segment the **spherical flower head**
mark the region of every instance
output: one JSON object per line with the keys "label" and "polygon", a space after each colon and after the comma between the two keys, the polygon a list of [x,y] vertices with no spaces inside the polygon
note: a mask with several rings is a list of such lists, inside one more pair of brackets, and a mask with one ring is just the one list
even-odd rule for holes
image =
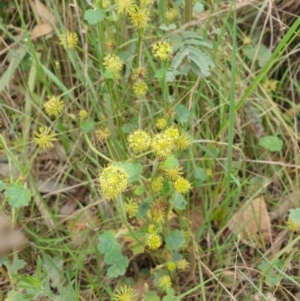
{"label": "spherical flower head", "polygon": [[111,5],[111,1],[109,0],[102,0],[102,8],[105,9],[109,8]]}
{"label": "spherical flower head", "polygon": [[160,288],[161,288],[165,291],[170,288],[171,288],[172,284],[171,279],[168,275],[164,275],[166,276],[161,276],[163,277],[159,278],[158,283]]}
{"label": "spherical flower head", "polygon": [[106,142],[109,136],[110,136],[110,132],[108,128],[99,128],[101,129],[97,129],[95,132],[96,137],[98,141],[102,142]]}
{"label": "spherical flower head", "polygon": [[49,117],[53,116],[56,117],[63,111],[64,105],[63,101],[61,101],[59,97],[55,96],[48,96],[48,100],[45,102],[43,106],[46,113]]}
{"label": "spherical flower head", "polygon": [[104,169],[103,169],[99,176],[100,189],[103,196],[108,199],[112,200],[116,199],[117,195],[125,191],[128,185],[129,176],[126,172],[122,167],[112,166],[110,166]]}
{"label": "spherical flower head", "polygon": [[159,176],[155,178],[151,183],[151,191],[155,194],[157,194],[161,192],[163,187],[164,178],[161,176]]}
{"label": "spherical flower head", "polygon": [[174,189],[179,193],[183,194],[188,192],[191,188],[191,184],[187,180],[182,177],[179,177],[174,183]]}
{"label": "spherical flower head", "polygon": [[51,132],[51,129],[47,127],[40,127],[38,132],[34,132],[35,136],[34,140],[38,145],[41,149],[44,149],[53,147],[53,142],[57,141],[56,134],[53,132]]}
{"label": "spherical flower head", "polygon": [[157,58],[161,60],[167,60],[169,57],[172,51],[172,49],[169,43],[165,42],[159,42],[155,44],[154,44],[152,48],[152,52],[155,58]]}
{"label": "spherical flower head", "polygon": [[246,45],[250,45],[252,43],[252,39],[248,36],[245,36],[243,39],[243,44]]}
{"label": "spherical flower head", "polygon": [[171,23],[178,15],[177,10],[173,8],[174,9],[171,9],[167,10],[166,15],[166,20],[169,22],[167,23]]}
{"label": "spherical flower head", "polygon": [[169,170],[166,170],[165,168],[164,173],[165,173],[167,178],[172,181],[174,182],[175,181],[180,177],[181,177],[183,173],[182,171],[182,167],[177,167],[173,168]]}
{"label": "spherical flower head", "polygon": [[66,49],[72,49],[76,47],[78,43],[78,37],[76,33],[68,31],[63,33],[59,36],[60,42],[60,44]]}
{"label": "spherical flower head", "polygon": [[168,261],[166,265],[167,265],[167,269],[172,272],[173,271],[176,269],[176,263],[172,261]]}
{"label": "spherical flower head", "polygon": [[149,135],[144,131],[140,130],[136,130],[136,131],[129,135],[128,137],[128,141],[129,147],[134,151],[132,152],[139,153],[145,151],[150,147],[151,139]]}
{"label": "spherical flower head", "polygon": [[268,80],[264,82],[263,87],[267,92],[271,92],[275,91],[277,87],[278,81],[274,80]]}
{"label": "spherical flower head", "polygon": [[160,134],[156,134],[152,139],[151,144],[151,150],[160,158],[164,158],[171,154],[175,148],[174,139],[164,133],[158,133]]}
{"label": "spherical flower head", "polygon": [[105,68],[108,72],[112,73],[115,78],[118,79],[120,76],[120,72],[122,68],[122,64],[123,64],[120,58],[114,54],[108,54],[103,60],[103,64]]}
{"label": "spherical flower head", "polygon": [[300,224],[295,221],[291,219],[288,219],[287,223],[286,224],[288,229],[293,232],[300,231]]}
{"label": "spherical flower head", "polygon": [[182,133],[178,136],[178,137],[175,142],[176,147],[180,150],[184,150],[188,148],[191,144],[191,140],[190,139],[186,134]]}
{"label": "spherical flower head", "polygon": [[177,140],[180,136],[179,130],[178,129],[173,127],[170,127],[166,129],[164,133],[169,137],[174,140],[175,143]]}
{"label": "spherical flower head", "polygon": [[86,110],[80,110],[79,115],[80,119],[83,120],[87,118],[88,114]]}
{"label": "spherical flower head", "polygon": [[130,14],[130,19],[133,26],[139,29],[141,29],[145,28],[150,20],[150,12],[148,9],[144,8],[137,8],[131,13]]}
{"label": "spherical flower head", "polygon": [[131,287],[124,285],[126,286],[121,286],[113,295],[113,301],[137,301],[137,294],[135,290]]}
{"label": "spherical flower head", "polygon": [[188,261],[184,258],[180,260],[177,262],[177,268],[180,270],[184,270],[189,268],[189,262],[186,262]]}
{"label": "spherical flower head", "polygon": [[156,234],[158,232],[158,228],[157,225],[153,224],[150,224],[148,227],[147,232],[150,234]]}
{"label": "spherical flower head", "polygon": [[138,204],[134,199],[127,199],[126,203],[124,205],[125,211],[128,215],[131,218],[135,216],[138,212],[139,205]]}
{"label": "spherical flower head", "polygon": [[157,119],[155,124],[158,129],[160,130],[164,130],[167,126],[167,120],[163,118],[158,118],[160,119]]}
{"label": "spherical flower head", "polygon": [[140,80],[144,80],[146,78],[147,74],[147,69],[144,67],[138,66],[140,67],[135,68],[132,72],[131,79],[135,81],[135,80],[139,79]]}
{"label": "spherical flower head", "polygon": [[115,8],[118,14],[130,14],[134,13],[136,6],[135,1],[133,0],[115,0]]}
{"label": "spherical flower head", "polygon": [[142,96],[146,95],[148,89],[147,84],[143,81],[139,81],[134,84],[133,89],[134,94],[138,96]]}
{"label": "spherical flower head", "polygon": [[149,248],[149,249],[153,250],[157,250],[162,244],[162,239],[160,235],[156,234],[149,234],[147,237],[147,244]]}

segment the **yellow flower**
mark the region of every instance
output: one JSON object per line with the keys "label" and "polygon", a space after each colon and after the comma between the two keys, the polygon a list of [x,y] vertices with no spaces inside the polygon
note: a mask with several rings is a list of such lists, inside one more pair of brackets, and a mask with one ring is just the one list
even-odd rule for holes
{"label": "yellow flower", "polygon": [[165,133],[165,135],[173,139],[174,141],[175,142],[176,142],[180,135],[179,130],[177,128],[171,127],[167,129],[166,129],[164,133]]}
{"label": "yellow flower", "polygon": [[104,169],[103,169],[99,176],[100,190],[104,197],[110,200],[112,200],[116,198],[118,194],[119,194],[125,191],[128,185],[128,182],[129,176],[123,168],[115,166],[110,166]]}
{"label": "yellow flower", "polygon": [[167,126],[167,120],[163,118],[160,118],[156,120],[156,127],[160,130],[164,130]]}
{"label": "yellow flower", "polygon": [[109,8],[111,5],[111,1],[109,0],[102,0],[102,8],[105,9]]}
{"label": "yellow flower", "polygon": [[158,176],[158,177],[154,179],[151,183],[151,188],[152,192],[156,194],[156,193],[160,193],[163,187],[164,178],[162,176]]}
{"label": "yellow flower", "polygon": [[56,134],[52,132],[51,133],[51,129],[47,127],[40,127],[39,130],[39,132],[34,132],[35,136],[34,140],[38,145],[40,148],[44,149],[53,147],[53,142],[57,141]]}
{"label": "yellow flower", "polygon": [[291,219],[288,219],[288,220],[286,224],[288,229],[293,232],[298,231],[300,231],[300,224]]}
{"label": "yellow flower", "polygon": [[43,106],[47,115],[51,117],[52,116],[57,117],[63,110],[64,106],[63,101],[61,101],[59,97],[55,96],[48,96],[48,100],[45,102]]}
{"label": "yellow flower", "polygon": [[131,79],[134,80],[138,80],[136,79],[142,80],[146,78],[147,73],[147,69],[144,67],[139,67],[135,68],[132,72]]}
{"label": "yellow flower", "polygon": [[176,9],[175,11],[174,7],[173,9],[169,9],[166,13],[166,19],[170,24],[177,16],[178,14]]}
{"label": "yellow flower", "polygon": [[191,144],[191,141],[189,137],[185,134],[181,133],[177,138],[175,142],[176,147],[180,150],[184,150],[188,148]]}
{"label": "yellow flower", "polygon": [[275,80],[268,80],[264,82],[263,87],[267,92],[272,92],[276,90],[278,82]]}
{"label": "yellow flower", "polygon": [[187,193],[191,188],[191,184],[187,180],[182,177],[179,177],[174,183],[174,188],[177,192],[182,193]]}
{"label": "yellow flower", "polygon": [[175,181],[180,177],[181,177],[183,173],[182,171],[182,167],[176,167],[169,170],[165,169],[164,168],[164,172],[169,180],[174,181]]}
{"label": "yellow flower", "polygon": [[143,81],[138,81],[138,82],[134,84],[133,89],[134,94],[138,95],[136,96],[141,96],[146,95],[147,89],[148,89],[147,84]]}
{"label": "yellow flower", "polygon": [[252,43],[252,39],[248,36],[245,36],[243,39],[243,44],[246,45],[250,45]]}
{"label": "yellow flower", "polygon": [[165,60],[168,59],[172,51],[172,49],[169,43],[165,42],[159,42],[155,44],[154,44],[152,48],[153,56],[161,60]]}
{"label": "yellow flower", "polygon": [[153,234],[157,233],[158,229],[156,225],[154,224],[150,224],[148,227],[147,231],[149,234]]}
{"label": "yellow flower", "polygon": [[72,49],[76,47],[78,43],[78,37],[76,33],[68,31],[63,33],[59,35],[60,43],[64,48],[68,49]]}
{"label": "yellow flower", "polygon": [[103,60],[103,64],[107,71],[113,74],[113,75],[117,80],[120,76],[120,72],[122,68],[122,64],[123,64],[120,58],[117,56],[113,54],[108,54]]}
{"label": "yellow flower", "polygon": [[139,29],[141,29],[145,28],[150,20],[150,12],[148,9],[144,8],[137,8],[131,13],[130,14],[130,19],[133,26]]}
{"label": "yellow flower", "polygon": [[156,134],[152,139],[151,144],[151,148],[154,153],[160,158],[164,158],[171,154],[175,147],[173,139],[164,133],[159,133],[161,134]]}
{"label": "yellow flower", "polygon": [[169,276],[165,275],[166,276],[162,276],[158,281],[159,286],[164,290],[166,290],[170,288],[171,288],[172,284],[171,279]]}
{"label": "yellow flower", "polygon": [[167,269],[170,271],[174,271],[176,268],[176,263],[172,261],[168,261],[167,264]]}
{"label": "yellow flower", "polygon": [[187,269],[189,268],[189,264],[185,258],[182,259],[177,262],[177,265],[178,269],[183,270]]}
{"label": "yellow flower", "polygon": [[108,128],[100,128],[95,131],[95,133],[97,140],[102,142],[106,142],[109,136],[110,136],[110,132]]}
{"label": "yellow flower", "polygon": [[118,14],[130,14],[134,13],[136,6],[136,5],[134,0],[115,0],[115,7]]}
{"label": "yellow flower", "polygon": [[87,118],[88,114],[86,110],[80,110],[79,115],[80,119],[83,120]]}
{"label": "yellow flower", "polygon": [[121,286],[119,290],[116,291],[113,295],[113,301],[137,301],[137,294],[135,290],[131,287],[124,285],[126,286]]}
{"label": "yellow flower", "polygon": [[136,153],[139,153],[145,151],[149,148],[151,141],[151,139],[149,135],[144,131],[140,130],[136,130],[136,131],[129,135],[128,138],[129,147]]}
{"label": "yellow flower", "polygon": [[147,238],[147,243],[148,247],[152,250],[157,250],[162,244],[162,239],[160,235],[156,234],[149,234]]}
{"label": "yellow flower", "polygon": [[139,205],[138,204],[136,201],[130,198],[131,199],[127,199],[127,201],[124,205],[125,211],[128,215],[131,218],[135,216],[138,212]]}

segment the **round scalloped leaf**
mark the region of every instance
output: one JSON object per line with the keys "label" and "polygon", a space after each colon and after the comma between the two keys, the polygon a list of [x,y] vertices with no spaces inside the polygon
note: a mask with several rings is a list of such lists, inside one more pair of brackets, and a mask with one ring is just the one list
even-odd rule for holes
{"label": "round scalloped leaf", "polygon": [[22,184],[16,183],[11,183],[6,189],[4,193],[5,197],[8,198],[8,202],[12,208],[18,208],[23,206],[27,206],[29,202],[31,199],[31,192],[29,189],[25,189]]}
{"label": "round scalloped leaf", "polygon": [[271,151],[272,152],[280,151],[281,150],[283,145],[283,141],[279,138],[275,136],[264,136],[266,137],[262,137],[259,141],[259,145],[267,150]]}

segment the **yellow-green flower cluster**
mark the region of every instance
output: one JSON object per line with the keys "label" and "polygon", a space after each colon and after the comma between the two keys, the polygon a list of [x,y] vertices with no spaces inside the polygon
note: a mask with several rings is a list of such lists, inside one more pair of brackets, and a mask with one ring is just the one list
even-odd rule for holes
{"label": "yellow-green flower cluster", "polygon": [[124,285],[125,286],[121,286],[113,295],[112,301],[137,301],[137,295],[136,290],[131,287]]}
{"label": "yellow-green flower cluster", "polygon": [[147,84],[143,81],[139,81],[134,84],[133,89],[134,94],[136,94],[138,96],[142,96],[146,95],[148,89]]}
{"label": "yellow-green flower cluster", "polygon": [[79,115],[80,119],[83,120],[87,118],[88,114],[86,110],[80,110]]}
{"label": "yellow-green flower cluster", "polygon": [[159,176],[155,178],[151,183],[151,191],[155,194],[157,194],[161,192],[163,187],[164,178],[161,176]]}
{"label": "yellow-green flower cluster", "polygon": [[298,223],[291,219],[288,219],[287,223],[286,224],[288,229],[293,232],[298,231],[300,231],[300,223]]}
{"label": "yellow-green flower cluster", "polygon": [[165,42],[159,42],[155,44],[154,44],[152,48],[152,52],[154,56],[155,57],[161,60],[167,60],[169,57],[172,51],[171,45],[169,43]]}
{"label": "yellow-green flower cluster", "polygon": [[151,149],[155,155],[156,155],[160,158],[164,158],[171,154],[174,151],[175,147],[174,140],[169,136],[165,133],[158,133],[160,134],[156,134],[152,139],[151,144]]}
{"label": "yellow-green flower cluster", "polygon": [[164,290],[166,290],[170,288],[171,288],[172,284],[170,276],[166,275],[164,276],[162,276],[158,281],[159,287],[160,287]]}
{"label": "yellow-green flower cluster", "polygon": [[157,119],[155,124],[158,129],[160,130],[164,130],[167,126],[167,120],[163,118],[158,118],[160,119]]}
{"label": "yellow-green flower cluster", "polygon": [[59,35],[60,43],[65,49],[72,49],[76,47],[78,43],[78,37],[76,33],[68,31],[63,33]]}
{"label": "yellow-green flower cluster", "polygon": [[146,77],[147,73],[147,69],[144,67],[140,66],[136,68],[132,71],[131,79],[134,80],[144,80]]}
{"label": "yellow-green flower cluster", "polygon": [[179,177],[173,184],[174,185],[174,189],[179,193],[183,194],[188,192],[191,188],[191,185],[188,180],[184,179],[183,177]]}
{"label": "yellow-green flower cluster", "polygon": [[167,23],[171,23],[178,15],[177,10],[175,10],[174,8],[172,9],[167,10],[166,15],[166,20],[169,22]]}
{"label": "yellow-green flower cluster", "polygon": [[149,248],[149,249],[153,250],[157,250],[162,244],[162,240],[161,236],[155,233],[153,234],[148,234],[147,239],[147,244]]}
{"label": "yellow-green flower cluster", "polygon": [[135,1],[133,0],[115,0],[115,8],[118,14],[131,14],[135,11],[136,5]]}
{"label": "yellow-green flower cluster", "polygon": [[63,111],[64,105],[60,98],[56,96],[48,96],[48,100],[45,102],[43,106],[45,111],[47,115],[51,117],[52,116],[56,117]]}
{"label": "yellow-green flower cluster", "polygon": [[176,267],[176,263],[172,261],[169,261],[165,264],[167,265],[167,269],[172,272],[173,271],[175,270],[177,266]]}
{"label": "yellow-green flower cluster", "polygon": [[180,270],[184,270],[189,268],[189,262],[184,258],[182,259],[181,259],[178,261],[177,261],[176,265],[177,263],[177,268]]}
{"label": "yellow-green flower cluster", "polygon": [[135,216],[138,212],[139,205],[138,204],[134,199],[127,199],[126,203],[124,205],[125,211],[128,215],[131,218]]}
{"label": "yellow-green flower cluster", "polygon": [[46,127],[40,127],[38,132],[34,132],[35,136],[34,140],[41,149],[44,149],[53,147],[53,142],[57,141],[56,134],[53,132],[52,132],[50,128]]}
{"label": "yellow-green flower cluster", "polygon": [[115,166],[110,166],[104,169],[103,169],[99,176],[100,190],[103,196],[109,200],[113,200],[116,199],[117,195],[125,191],[128,185],[129,176],[123,168]]}
{"label": "yellow-green flower cluster", "polygon": [[136,130],[136,131],[129,135],[128,138],[128,143],[130,148],[136,153],[139,153],[148,150],[150,146],[151,140],[150,136],[144,131],[140,130]]}
{"label": "yellow-green flower cluster", "polygon": [[95,133],[97,140],[101,142],[106,142],[109,136],[110,136],[110,132],[108,128],[100,128],[96,130]]}
{"label": "yellow-green flower cluster", "polygon": [[165,173],[167,178],[172,181],[176,181],[179,177],[181,177],[183,173],[182,171],[182,167],[174,167],[176,168],[168,169],[170,170],[164,169],[164,173]]}
{"label": "yellow-green flower cluster", "polygon": [[274,80],[270,79],[272,80],[266,80],[263,84],[263,88],[268,92],[274,92],[277,88],[278,81]]}
{"label": "yellow-green flower cluster", "polygon": [[103,60],[103,65],[107,71],[111,73],[114,77],[115,79],[119,79],[120,77],[120,73],[123,64],[121,60],[117,55],[113,54],[107,54]]}

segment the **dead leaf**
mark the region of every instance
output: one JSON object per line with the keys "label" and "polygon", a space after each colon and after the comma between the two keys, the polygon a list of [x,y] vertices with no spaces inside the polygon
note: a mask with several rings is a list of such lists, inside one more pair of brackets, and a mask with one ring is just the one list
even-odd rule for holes
{"label": "dead leaf", "polygon": [[34,0],[33,4],[32,2],[33,10],[34,8],[36,12],[40,18],[42,23],[47,23],[54,24],[56,23],[56,19],[55,17],[49,9],[43,4],[38,0]]}
{"label": "dead leaf", "polygon": [[50,34],[53,30],[53,28],[51,24],[49,23],[41,23],[36,25],[31,32],[31,39],[34,40],[40,37]]}
{"label": "dead leaf", "polygon": [[24,246],[27,241],[26,237],[24,235],[21,231],[13,229],[12,225],[10,221],[6,216],[0,215],[0,256],[6,255],[13,251],[17,250]]}
{"label": "dead leaf", "polygon": [[271,239],[271,226],[270,219],[266,204],[263,198],[261,197],[248,202],[242,206],[239,210],[231,219],[228,223],[227,226],[232,233],[240,236],[241,240],[246,244],[252,247],[258,246],[259,248],[263,243],[268,243]]}

